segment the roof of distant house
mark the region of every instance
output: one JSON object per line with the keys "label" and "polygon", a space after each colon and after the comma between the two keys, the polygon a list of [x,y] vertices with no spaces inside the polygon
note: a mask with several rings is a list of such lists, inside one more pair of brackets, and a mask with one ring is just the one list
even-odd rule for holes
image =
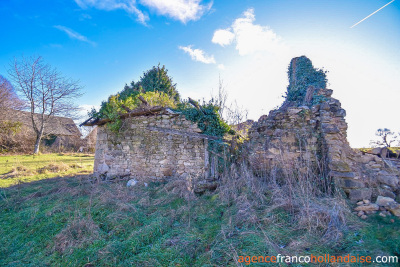
{"label": "roof of distant house", "polygon": [[[51,116],[45,126],[44,131],[45,135],[70,136],[82,136],[78,128],[74,122],[71,118],[55,116]],[[6,112],[6,115],[1,117],[0,119],[4,120],[17,121],[21,122],[26,129],[33,132],[31,117],[31,113],[29,112],[16,110],[12,110],[12,112]],[[34,121],[39,121],[41,114],[34,113]]]}

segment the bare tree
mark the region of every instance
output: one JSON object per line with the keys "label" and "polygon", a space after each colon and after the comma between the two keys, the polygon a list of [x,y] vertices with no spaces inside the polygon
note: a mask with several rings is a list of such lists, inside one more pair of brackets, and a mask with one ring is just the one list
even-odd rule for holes
{"label": "bare tree", "polygon": [[380,146],[391,147],[391,144],[395,142],[398,136],[397,137],[396,133],[387,128],[381,128],[376,131],[375,135],[379,137],[379,140],[372,140],[370,143],[371,145],[376,146]]}
{"label": "bare tree", "polygon": [[242,106],[240,107],[237,102],[236,100],[228,107],[226,107],[226,121],[231,125],[237,125],[247,120],[248,112],[249,111]]}
{"label": "bare tree", "polygon": [[46,125],[51,117],[57,115],[70,116],[79,109],[74,102],[77,97],[81,96],[81,87],[78,81],[63,77],[56,69],[45,63],[41,56],[35,57],[16,59],[10,64],[9,74],[13,81],[16,89],[27,103],[29,107],[31,116],[32,126],[36,134],[36,140],[34,148],[34,155],[39,152],[40,143],[43,136]]}
{"label": "bare tree", "polygon": [[211,94],[212,99],[213,103],[219,107],[219,113],[220,117],[224,119],[228,124],[232,125],[236,125],[246,120],[248,114],[248,110],[243,107],[239,106],[236,100],[228,105],[228,93],[225,88],[225,86],[220,76],[219,81],[218,91],[216,95]]}
{"label": "bare tree", "polygon": [[226,103],[228,98],[228,94],[223,83],[223,81],[219,75],[219,82],[218,91],[216,95],[213,95],[213,91],[211,94],[212,100],[215,105],[219,107],[219,111],[218,112],[221,118],[224,118],[224,114],[226,107]]}
{"label": "bare tree", "polygon": [[23,103],[18,97],[13,87],[9,81],[1,75],[0,76],[0,111],[3,115],[4,114],[9,111],[15,109],[20,109],[23,107]]}

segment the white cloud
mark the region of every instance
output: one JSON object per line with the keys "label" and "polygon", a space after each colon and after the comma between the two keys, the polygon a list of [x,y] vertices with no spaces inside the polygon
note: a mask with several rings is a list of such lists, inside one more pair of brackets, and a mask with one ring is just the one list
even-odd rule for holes
{"label": "white cloud", "polygon": [[79,19],[80,21],[89,20],[93,18],[88,14],[81,14]]}
{"label": "white cloud", "polygon": [[[197,20],[212,7],[212,2],[206,5],[202,5],[200,0],[140,0],[141,5],[154,10],[160,15],[167,16],[185,23],[191,20]],[[120,9],[124,10],[128,13],[136,15],[138,21],[144,24],[149,20],[148,15],[138,8],[137,0],[74,0],[82,9],[93,8],[104,10],[113,10]]]}
{"label": "white cloud", "polygon": [[147,15],[137,8],[136,0],[75,0],[75,1],[82,9],[93,8],[109,11],[112,10],[120,9],[124,10],[128,13],[133,14],[137,16],[137,20],[142,23],[145,24],[148,19]]}
{"label": "white cloud", "polygon": [[200,5],[201,0],[141,0],[140,3],[150,8],[155,10],[158,14],[170,17],[181,22],[185,23],[191,20],[197,20],[206,12],[212,7],[212,1],[207,5]]}
{"label": "white cloud", "polygon": [[248,55],[257,52],[264,51],[276,53],[286,49],[285,45],[282,42],[280,37],[269,27],[256,24],[254,24],[255,18],[254,9],[250,8],[243,13],[242,17],[236,19],[228,29],[219,29],[215,31],[211,42],[224,46],[234,42],[236,43],[236,48],[240,55]]}
{"label": "white cloud", "polygon": [[190,45],[188,46],[179,46],[179,50],[180,49],[189,54],[192,59],[192,60],[201,62],[207,64],[216,64],[216,62],[213,55],[209,56],[202,50],[200,49],[192,49],[192,46]]}
{"label": "white cloud", "polygon": [[218,68],[221,70],[225,70],[225,66],[222,64],[218,64]]}
{"label": "white cloud", "polygon": [[59,25],[54,26],[54,28],[55,28],[62,31],[68,35],[71,39],[75,39],[81,41],[86,42],[95,46],[96,44],[96,43],[91,41],[86,37],[71,29],[67,27]]}
{"label": "white cloud", "polygon": [[218,44],[222,46],[228,45],[232,43],[235,37],[235,34],[233,33],[228,29],[220,29],[215,31],[212,40],[212,42]]}

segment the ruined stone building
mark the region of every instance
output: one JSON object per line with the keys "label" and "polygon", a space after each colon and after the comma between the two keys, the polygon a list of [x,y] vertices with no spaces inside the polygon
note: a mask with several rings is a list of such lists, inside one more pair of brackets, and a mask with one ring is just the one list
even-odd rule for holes
{"label": "ruined stone building", "polygon": [[[261,116],[249,131],[249,140],[246,145],[248,150],[248,161],[256,173],[267,172],[280,167],[285,171],[295,170],[305,175],[310,169],[321,174],[320,178],[326,180],[326,186],[333,186],[344,191],[350,200],[354,201],[375,199],[379,196],[394,199],[399,198],[400,194],[399,180],[400,160],[387,158],[385,154],[376,153],[367,154],[351,148],[347,140],[347,124],[345,120],[346,112],[341,106],[340,101],[332,97],[333,91],[329,89],[309,86],[303,95],[292,91],[287,93],[297,96],[296,101],[286,101],[279,109],[273,110],[267,115]],[[305,58],[294,58],[291,63],[291,72],[289,91],[292,84],[303,82],[295,74],[299,59],[312,62]]]}
{"label": "ruined stone building", "polygon": [[269,170],[275,166],[283,165],[287,169],[294,169],[299,171],[299,167],[305,167],[299,161],[311,163],[310,168],[318,169],[324,175],[332,179],[336,187],[342,188],[352,201],[375,198],[380,195],[395,198],[399,193],[399,169],[400,165],[398,161],[384,158],[371,154],[364,154],[351,148],[347,140],[347,125],[344,118],[346,113],[338,100],[331,97],[332,89],[320,89],[318,94],[326,96],[326,102],[310,107],[306,106],[294,106],[271,111],[268,116],[264,115],[253,126],[249,131],[249,141],[247,145],[249,152],[249,163],[257,173]]}
{"label": "ruined stone building", "polygon": [[200,130],[196,124],[186,119],[183,115],[173,112],[167,108],[155,107],[157,111],[147,110],[131,113],[124,121],[119,133],[112,132],[106,126],[98,122],[95,156],[94,174],[108,178],[117,177],[129,177],[143,182],[156,181],[163,181],[168,178],[189,179],[193,184],[194,189],[200,191],[205,187],[215,187],[211,170],[213,162],[208,150],[208,139],[214,140],[219,138],[202,134]]}
{"label": "ruined stone building", "polygon": [[[293,58],[291,65],[291,74],[288,96],[292,97],[293,101],[286,101],[279,109],[273,110],[267,115],[262,116],[248,131],[248,141],[244,143],[245,152],[243,156],[256,175],[270,174],[272,170],[280,170],[284,172],[296,171],[305,175],[310,171],[320,173],[320,179],[325,179],[326,186],[343,190],[351,201],[375,199],[379,196],[395,199],[399,197],[399,161],[372,154],[364,154],[351,148],[347,140],[347,124],[345,120],[346,113],[339,100],[332,97],[333,91],[325,87],[322,82],[321,87],[309,86],[300,92],[295,85],[300,85],[311,78],[303,75],[298,61],[303,60],[308,64],[308,58]],[[188,179],[198,185],[208,183],[217,176],[209,171],[215,169],[215,164],[209,154],[208,141],[213,138],[202,134],[196,124],[165,108],[156,111],[134,112],[125,115],[120,133],[113,133],[104,126],[108,120],[96,121],[98,128],[94,170],[96,174],[110,177],[115,176],[125,176],[144,181],[165,179],[169,178]],[[314,77],[323,76],[319,71]]]}

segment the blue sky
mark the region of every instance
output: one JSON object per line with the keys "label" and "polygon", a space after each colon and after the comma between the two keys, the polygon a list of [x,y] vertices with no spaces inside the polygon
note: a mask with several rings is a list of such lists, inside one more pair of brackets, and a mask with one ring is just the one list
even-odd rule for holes
{"label": "blue sky", "polygon": [[349,142],[355,147],[367,146],[377,128],[385,127],[400,132],[398,115],[400,95],[400,0],[396,0],[369,18],[352,28],[350,27],[390,1],[388,0],[276,0],[261,1],[240,0],[220,1],[176,0],[1,0],[0,5],[1,30],[0,55],[0,74],[7,76],[8,63],[15,57],[39,55],[65,75],[81,81],[85,94],[77,101],[83,107],[97,106],[110,95],[122,90],[123,86],[133,80],[137,81],[144,71],[159,63],[166,66],[183,97],[210,98],[211,92],[218,89],[218,76],[222,78],[231,101],[237,100],[238,104],[249,110],[249,118],[256,120],[280,104],[287,85],[287,67],[292,57],[306,55],[313,61],[314,66],[328,70],[329,88],[334,90],[334,97],[339,99],[347,112]]}

